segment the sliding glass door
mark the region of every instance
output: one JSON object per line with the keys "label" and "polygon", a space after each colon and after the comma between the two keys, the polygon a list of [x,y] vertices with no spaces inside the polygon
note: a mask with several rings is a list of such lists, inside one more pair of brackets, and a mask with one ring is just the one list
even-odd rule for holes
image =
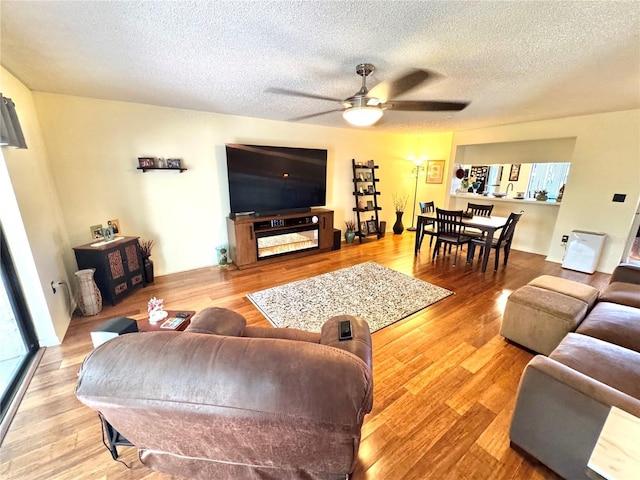
{"label": "sliding glass door", "polygon": [[22,381],[30,363],[38,348],[37,341],[31,320],[9,250],[6,243],[4,233],[0,225],[0,373],[1,413],[0,419],[4,419],[12,399],[16,393]]}

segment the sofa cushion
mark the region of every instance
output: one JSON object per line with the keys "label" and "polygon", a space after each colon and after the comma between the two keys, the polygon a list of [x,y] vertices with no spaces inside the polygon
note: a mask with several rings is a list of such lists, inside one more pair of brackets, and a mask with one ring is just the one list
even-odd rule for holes
{"label": "sofa cushion", "polygon": [[608,302],[599,302],[589,315],[588,315],[575,332],[600,339],[635,351],[640,353],[640,309]]}
{"label": "sofa cushion", "polygon": [[593,337],[576,333],[569,333],[551,354],[550,358],[598,381],[635,398],[640,400],[640,353]]}
{"label": "sofa cushion", "polygon": [[540,288],[553,291],[584,301],[588,305],[588,309],[591,309],[598,299],[599,293],[598,289],[591,286],[563,278],[549,275],[542,275],[530,281],[528,284]]}
{"label": "sofa cushion", "polygon": [[600,301],[612,302],[637,308],[640,308],[640,285],[631,283],[621,282],[612,282],[604,289],[600,296]]}

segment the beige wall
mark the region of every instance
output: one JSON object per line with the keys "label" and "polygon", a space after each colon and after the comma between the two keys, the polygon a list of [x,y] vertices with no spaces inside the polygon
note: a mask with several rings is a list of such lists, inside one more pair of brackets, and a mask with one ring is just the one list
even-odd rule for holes
{"label": "beige wall", "polygon": [[70,321],[70,313],[74,305],[69,303],[68,293],[63,287],[54,295],[50,285],[51,281],[62,281],[69,284],[68,269],[73,260],[56,190],[31,93],[25,86],[3,68],[0,68],[1,93],[14,101],[28,149],[3,148],[0,169],[0,217],[34,324],[40,345],[47,346],[61,343]]}
{"label": "beige wall", "polygon": [[[418,137],[377,133],[373,130],[338,129],[223,115],[137,104],[40,93],[34,95],[70,241],[73,246],[89,242],[89,226],[115,218],[119,219],[123,233],[154,239],[156,243],[152,257],[158,275],[213,265],[217,262],[215,247],[227,241],[225,218],[229,212],[224,143],[244,143],[325,148],[329,151],[327,206],[335,210],[335,227],[344,230],[344,220],[354,218],[354,205],[351,159],[362,160],[374,159],[380,166],[381,218],[391,225],[395,219],[391,197],[392,193],[407,193],[412,199],[415,184],[410,175],[412,164],[406,160],[409,155],[448,159],[452,134]],[[146,173],[136,170],[138,156],[180,157],[188,169],[185,173],[151,171]],[[444,198],[444,185],[427,186],[421,177],[420,196]]]}
{"label": "beige wall", "polygon": [[[572,137],[576,138],[568,181],[548,250],[548,261],[561,262],[565,252],[561,242],[562,235],[569,234],[573,229],[607,233],[607,241],[597,271],[610,272],[621,259],[640,197],[640,110],[627,111],[583,116],[465,131],[454,133],[452,151],[454,156],[459,146],[493,143]],[[627,197],[625,203],[613,203],[612,198],[614,193],[625,193]]]}
{"label": "beige wall", "polygon": [[[24,223],[22,239],[18,227],[11,227],[10,240],[23,257],[33,253],[31,267],[28,260],[22,261],[32,311],[42,344],[52,344],[62,339],[69,322],[69,306],[63,295],[52,296],[50,281],[67,281],[76,267],[72,247],[89,241],[89,226],[119,217],[123,233],[156,239],[153,257],[158,275],[216,264],[215,247],[227,241],[225,218],[229,213],[224,143],[248,143],[325,148],[329,151],[327,206],[336,210],[335,226],[344,231],[344,220],[354,218],[350,159],[373,160],[380,165],[381,219],[387,221],[389,230],[395,220],[392,201],[393,192],[410,196],[403,224],[410,226],[415,179],[410,176],[413,165],[407,158],[445,159],[448,176],[442,184],[426,184],[424,175],[419,176],[417,201],[433,200],[440,205],[448,204],[453,166],[449,159],[458,146],[564,137],[576,137],[570,180],[559,210],[548,259],[561,262],[563,253],[559,236],[575,229],[605,231],[610,237],[598,269],[609,272],[620,259],[640,195],[640,111],[635,110],[451,133],[416,136],[384,134],[371,130],[329,128],[136,104],[31,92],[2,68],[2,93],[15,99],[30,150],[3,150],[7,166],[5,177],[0,179],[14,191],[15,212],[10,212],[10,201],[2,203],[2,223]],[[182,157],[188,172],[141,172],[136,169],[138,156]],[[627,193],[626,203],[611,203],[612,193]]]}

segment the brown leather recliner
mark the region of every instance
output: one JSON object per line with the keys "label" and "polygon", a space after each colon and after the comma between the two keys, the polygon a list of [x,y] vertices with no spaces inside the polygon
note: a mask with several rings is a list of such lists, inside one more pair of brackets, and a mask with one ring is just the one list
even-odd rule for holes
{"label": "brown leather recliner", "polygon": [[[370,330],[365,320],[350,316],[333,317],[325,323],[320,334],[285,328],[247,327],[243,316],[225,309],[209,308],[196,315],[185,332],[149,332],[123,335],[101,345],[84,360],[75,392],[80,401],[101,413],[110,424],[138,448],[141,462],[155,470],[187,478],[214,479],[343,479],[355,469],[364,415],[371,411],[373,399]],[[351,320],[353,340],[338,341],[338,323],[345,319]]]}

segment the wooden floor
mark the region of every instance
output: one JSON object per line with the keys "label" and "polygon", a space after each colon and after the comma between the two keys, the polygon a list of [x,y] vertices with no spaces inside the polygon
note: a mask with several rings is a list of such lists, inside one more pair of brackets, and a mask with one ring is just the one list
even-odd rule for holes
{"label": "wooden floor", "polygon": [[62,346],[47,349],[1,448],[0,478],[7,479],[164,479],[169,477],[149,470],[138,461],[134,448],[121,447],[122,458],[131,468],[113,461],[101,442],[101,431],[96,413],[81,404],[74,395],[77,372],[85,356],[92,350],[89,331],[106,319],[121,316],[144,318],[147,300],[153,296],[164,298],[165,308],[197,310],[214,305],[233,309],[244,315],[250,324],[269,325],[246,297],[247,293],[371,260],[455,292],[451,297],[373,334],[375,391],[373,412],[365,418],[358,465],[352,479],[528,479],[557,478],[550,470],[509,448],[508,429],[520,374],[533,354],[505,341],[498,333],[501,316],[508,294],[540,274],[553,274],[601,287],[608,282],[608,274],[589,275],[564,270],[557,264],[546,262],[542,256],[513,251],[507,268],[481,274],[478,264],[452,266],[452,256],[440,257],[432,264],[428,247],[418,256],[413,255],[413,233],[406,233],[344,247],[340,250],[252,270],[221,270],[215,267],[155,278],[155,284],[137,291],[115,307],[107,306],[95,317],[74,317]]}

